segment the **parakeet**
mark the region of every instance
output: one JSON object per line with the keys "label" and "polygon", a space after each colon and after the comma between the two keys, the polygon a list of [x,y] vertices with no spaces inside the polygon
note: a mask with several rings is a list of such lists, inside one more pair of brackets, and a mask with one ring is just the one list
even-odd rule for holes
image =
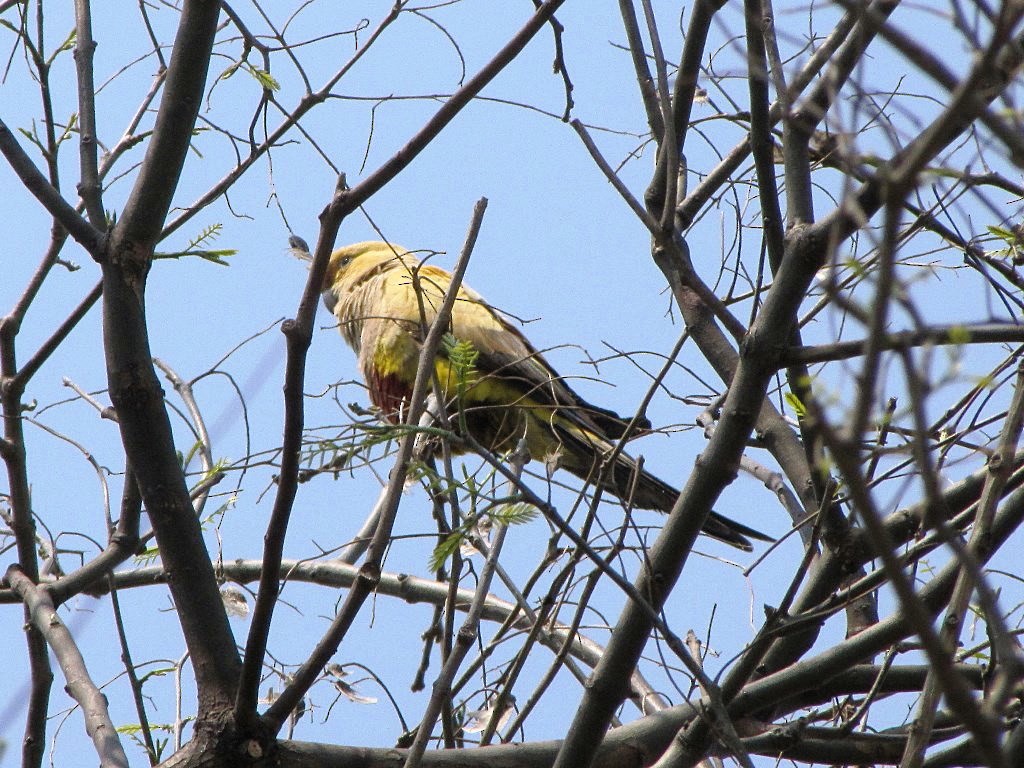
{"label": "parakeet", "polygon": [[[476,356],[471,371],[456,373],[445,348],[435,356],[435,370],[441,391],[453,413],[460,411],[460,422],[477,441],[494,452],[510,451],[524,438],[532,459],[550,462],[640,508],[669,512],[679,494],[674,488],[638,466],[635,460],[621,451],[611,466],[600,472],[603,459],[613,451],[612,441],[623,436],[628,420],[582,399],[522,334],[467,285],[461,285],[452,311],[449,331],[457,341],[468,343]],[[341,334],[356,353],[372,400],[385,418],[396,423],[407,408],[415,378],[421,344],[451,283],[451,274],[435,265],[425,264],[405,248],[382,242],[361,242],[333,251],[321,290],[326,307],[336,316]],[[747,537],[771,540],[762,533],[712,512],[704,525],[704,533],[748,552],[752,547]],[[649,421],[638,426],[649,430]]]}

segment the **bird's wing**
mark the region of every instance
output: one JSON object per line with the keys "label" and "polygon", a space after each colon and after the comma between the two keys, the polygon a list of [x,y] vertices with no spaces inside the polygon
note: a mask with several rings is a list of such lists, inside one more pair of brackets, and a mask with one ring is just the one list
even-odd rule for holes
{"label": "bird's wing", "polygon": [[[498,406],[523,397],[523,405],[550,409],[569,424],[592,434],[599,439],[621,437],[628,421],[612,411],[589,403],[574,391],[521,332],[469,287],[462,285],[452,311],[451,330],[456,338],[470,343],[478,355],[475,367],[484,383],[477,394],[489,389],[485,378],[492,377],[502,383]],[[433,322],[444,296],[451,284],[451,275],[446,270],[429,264],[413,265],[395,259],[380,266],[360,281],[347,305],[360,316],[364,345],[360,352],[366,375],[399,377],[409,387],[415,370],[415,352],[407,346],[410,340],[422,343],[422,329]],[[643,419],[638,428],[647,430],[651,424]],[[442,359],[446,353],[443,349],[438,354]]]}
{"label": "bird's wing", "polygon": [[[575,392],[522,333],[472,289],[462,286],[452,312],[452,333],[458,339],[468,341],[478,353],[476,368],[480,374],[498,377],[537,405],[558,410],[558,415],[601,438],[617,438],[623,434],[628,421],[612,411],[589,403]],[[419,268],[425,296],[437,292],[437,303],[450,284],[451,276],[442,269],[428,265]],[[638,426],[642,429],[650,429],[650,423],[644,419]]]}

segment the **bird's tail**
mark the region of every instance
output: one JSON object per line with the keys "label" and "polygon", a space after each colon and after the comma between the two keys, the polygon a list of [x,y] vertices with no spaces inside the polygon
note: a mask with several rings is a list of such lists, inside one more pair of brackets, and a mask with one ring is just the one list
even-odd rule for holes
{"label": "bird's tail", "polygon": [[[641,467],[635,459],[620,451],[611,467],[605,468],[603,472],[594,467],[573,466],[567,462],[559,462],[564,468],[584,479],[597,483],[601,488],[637,508],[656,510],[669,514],[680,494],[678,490]],[[744,551],[753,550],[750,538],[770,542],[775,540],[759,531],[711,510],[702,528],[703,533]],[[593,446],[590,446],[590,455],[594,456]],[[586,455],[583,450],[574,455]]]}
{"label": "bird's tail", "polygon": [[[616,459],[612,478],[613,486],[606,489],[623,499],[631,501],[633,505],[642,509],[651,509],[669,513],[679,496],[679,491],[664,481],[637,465],[636,460],[621,452]],[[703,533],[745,551],[751,551],[753,547],[748,537],[769,542],[774,540],[765,534],[711,510],[702,528]]]}

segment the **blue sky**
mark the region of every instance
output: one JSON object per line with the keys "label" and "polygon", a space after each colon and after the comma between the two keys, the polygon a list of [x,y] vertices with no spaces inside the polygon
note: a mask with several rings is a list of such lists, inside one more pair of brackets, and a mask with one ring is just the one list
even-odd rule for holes
{"label": "blue sky", "polygon": [[[656,371],[682,331],[659,271],[650,259],[648,235],[594,165],[575,133],[557,118],[565,106],[562,80],[551,73],[552,36],[546,31],[412,165],[342,226],[338,244],[377,238],[376,229],[403,247],[444,252],[436,262],[450,267],[461,246],[475,201],[486,196],[490,202],[466,281],[498,307],[528,321],[523,330],[589,400],[630,414],[650,381],[612,350],[630,352],[647,371]],[[274,325],[294,313],[306,276],[304,265],[287,253],[288,228],[271,199],[276,196],[293,231],[314,243],[318,215],[334,188],[334,173],[301,136],[294,135],[231,191],[160,245],[161,252],[179,251],[208,227],[220,228],[212,247],[237,249],[226,268],[194,258],[157,261],[148,279],[147,310],[154,354],[187,379],[207,371],[244,339],[265,330],[219,366],[233,377],[246,402],[252,451],[271,451],[280,441],[283,338]],[[458,84],[463,65],[446,35],[423,17],[401,19],[303,125],[354,185],[404,143]],[[615,3],[570,3],[560,12],[577,116],[592,129],[600,147],[638,197],[648,181],[653,160]],[[123,465],[116,428],[63,384],[65,377],[107,406],[98,308],[93,310],[32,383],[26,395],[40,424],[82,444],[103,470],[115,516]],[[761,604],[777,601],[797,550],[791,545],[748,581],[732,566],[710,558],[692,558],[674,604],[679,627],[705,633],[714,613],[713,645],[721,641],[722,663],[741,648],[760,621]],[[37,426],[28,429],[33,504],[39,517],[67,548],[94,553],[97,545],[70,533],[81,530],[102,543],[104,490],[81,449]],[[372,665],[400,698],[413,722],[426,698],[406,693],[430,611],[380,598],[336,659]],[[286,557],[308,557],[344,541],[357,528],[380,488],[374,473],[365,470],[304,484],[296,504]],[[231,470],[205,511],[231,504],[207,529],[210,548],[227,559],[258,557],[273,493],[271,469],[257,466],[244,475]],[[307,385],[307,405],[307,426],[343,425],[349,417],[337,404],[368,403],[359,384],[332,385],[359,377],[354,359],[323,310],[310,352]],[[4,244],[0,308],[9,311],[48,243],[48,218],[2,164],[0,178],[10,225]],[[704,440],[693,426],[699,407],[659,394],[648,413],[666,431],[633,444],[653,472],[678,485],[684,481]],[[468,75],[476,71],[517,28],[532,4],[523,1],[505,15],[480,2],[465,2],[429,12],[458,42]],[[694,228],[687,238],[696,264],[712,283],[724,251],[739,249],[748,268],[756,264],[761,232],[752,226],[734,241],[733,207],[750,226],[758,223],[751,190],[740,188]],[[96,282],[100,268],[72,244],[63,253],[81,269],[54,271],[28,317],[18,345],[22,361]],[[270,644],[282,662],[299,663],[325,626],[338,595],[295,584],[287,589]],[[165,589],[152,588],[124,600],[137,660],[178,660],[182,649]],[[248,451],[239,398],[225,375],[197,383],[196,396],[212,431],[214,457],[234,466]],[[299,738],[388,745],[399,730],[392,719],[379,726],[383,705],[342,703],[324,727],[322,708],[298,729]],[[63,609],[101,683],[119,675],[118,651],[108,632],[110,602],[81,597]],[[143,51],[139,19],[105,7],[95,9],[98,84],[120,71]],[[115,143],[154,73],[152,58],[133,64],[98,94],[100,139]],[[187,207],[235,162],[223,135],[209,129],[197,135],[175,202]],[[787,528],[782,510],[759,482],[740,476],[720,500],[718,510],[776,534]],[[200,117],[244,133],[260,92],[253,79],[238,71],[213,89]],[[38,111],[38,96],[17,53],[0,88],[0,115],[11,126],[29,129]],[[704,172],[741,137],[742,125],[702,122],[685,150],[692,171]],[[731,36],[743,27],[736,9],[725,9],[711,45],[716,72],[736,78],[731,91],[744,96],[742,60]],[[679,396],[706,396],[722,390],[712,371],[688,346],[668,385]],[[508,568],[525,580],[549,534],[540,520],[512,531]],[[352,36],[340,36],[304,51],[315,87],[352,53]],[[415,536],[394,543],[386,565],[394,570],[428,577],[429,538]],[[410,536],[433,530],[423,490],[411,488],[403,502],[399,531]],[[881,57],[864,77],[871,87],[920,86],[899,60]],[[374,26],[391,3],[362,2],[330,10],[330,24],[352,29],[365,15]],[[58,116],[74,113],[73,60],[65,53],[54,70]],[[555,697],[526,730],[529,738],[555,737],[566,714],[565,701]],[[294,40],[323,32],[326,6],[313,5],[294,22]],[[275,56],[272,73],[282,83],[278,98],[289,108],[301,94],[282,56]],[[57,763],[71,755],[85,734],[74,716],[57,739]],[[172,721],[170,677],[154,684],[155,722]],[[789,45],[806,33],[806,17],[779,9],[778,22]],[[671,11],[658,19],[670,59],[680,50],[679,19]],[[138,148],[120,166],[129,173],[106,192],[106,208],[121,208]],[[21,654],[20,622],[9,620],[0,621],[0,645]],[[125,682],[112,681],[116,722],[132,722]],[[210,80],[224,72],[241,48],[237,41],[220,44]],[[62,153],[65,195],[74,188],[76,160],[73,140]],[[168,41],[177,13],[161,6],[153,12],[161,39]],[[613,622],[617,611],[614,592],[597,602],[594,623]],[[958,295],[952,278],[927,286],[938,306]],[[751,560],[703,539],[699,548],[746,564]],[[22,725],[5,717],[2,738],[17,744]],[[715,115],[713,104],[698,105],[694,120]],[[180,448],[187,453],[191,440],[179,421]],[[233,626],[241,643],[248,623],[241,618]],[[577,696],[574,684],[560,679],[567,696]],[[13,38],[5,30],[2,50],[9,53]],[[384,701],[379,689],[360,689]],[[863,141],[885,141],[869,131]],[[543,670],[547,655],[530,664]],[[609,358],[595,369],[587,360]],[[728,106],[713,90],[712,103]]]}

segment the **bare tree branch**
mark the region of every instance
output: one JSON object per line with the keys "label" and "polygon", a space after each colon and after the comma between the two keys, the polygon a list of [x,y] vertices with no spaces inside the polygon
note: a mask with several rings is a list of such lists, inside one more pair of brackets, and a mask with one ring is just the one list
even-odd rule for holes
{"label": "bare tree branch", "polygon": [[35,585],[19,567],[12,566],[7,569],[5,579],[22,599],[30,613],[33,624],[44,637],[57,658],[65,677],[68,691],[82,707],[85,716],[86,728],[94,743],[102,767],[128,767],[128,761],[107,710],[105,697],[89,676],[85,662],[73,638],[57,614],[53,604],[46,593]]}

